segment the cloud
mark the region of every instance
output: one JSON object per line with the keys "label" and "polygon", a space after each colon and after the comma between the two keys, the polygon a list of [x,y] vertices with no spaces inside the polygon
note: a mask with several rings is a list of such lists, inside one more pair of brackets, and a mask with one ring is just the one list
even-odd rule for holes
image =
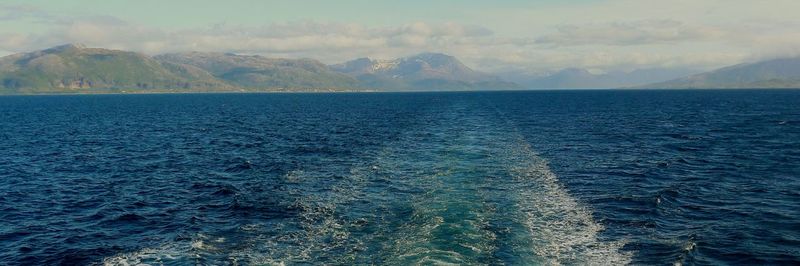
{"label": "cloud", "polygon": [[682,22],[671,20],[639,20],[641,21],[618,22],[598,24],[568,25],[559,26],[556,33],[548,34],[535,39],[535,43],[559,46],[592,45],[640,45],[683,42],[717,40],[726,36],[727,32],[719,28],[701,25],[690,25]]}
{"label": "cloud", "polygon": [[44,11],[34,6],[24,5],[16,5],[0,4],[0,22],[5,21],[14,21],[26,19],[30,19],[36,22],[42,22],[42,23],[55,21],[59,17]]}
{"label": "cloud", "polygon": [[655,52],[651,50],[638,50],[623,47],[618,49],[611,48],[607,49],[559,50],[540,50],[520,49],[515,51],[510,49],[506,52],[488,57],[478,58],[474,63],[482,69],[493,72],[511,72],[548,73],[566,68],[571,68],[575,67],[596,70],[601,72],[620,71],[629,71],[637,69],[656,68],[671,68],[712,69],[741,62],[747,58],[748,54],[726,51],[714,52],[698,51]]}
{"label": "cloud", "polygon": [[750,51],[746,61],[752,62],[783,57],[796,57],[800,56],[800,33],[796,29],[800,28],[800,21],[753,20],[749,21],[744,21],[730,27],[735,29],[735,33],[730,35],[729,42]]}
{"label": "cloud", "polygon": [[66,43],[81,43],[89,46],[143,52],[148,54],[193,51],[257,54],[273,57],[304,58],[315,58],[327,63],[337,63],[360,57],[393,58],[424,52],[442,52],[454,55],[472,67],[486,71],[499,71],[519,70],[545,72],[571,67],[605,70],[662,67],[685,67],[708,69],[755,59],[791,54],[799,55],[800,34],[792,32],[800,25],[784,21],[743,21],[736,23],[710,25],[669,19],[656,19],[563,25],[544,30],[542,35],[500,34],[484,26],[449,22],[440,23],[414,22],[397,25],[377,26],[355,23],[301,21],[255,25],[219,24],[191,28],[173,29],[153,27],[130,22],[111,16],[66,17],[48,14],[37,9],[17,5],[14,10],[20,11],[17,17],[9,16],[8,8],[0,12],[0,18],[12,20],[24,19],[51,20],[44,31],[35,32],[13,31],[0,34],[0,49],[3,53],[32,51]]}
{"label": "cloud", "polygon": [[436,50],[447,45],[459,43],[463,44],[476,43],[478,39],[492,39],[494,34],[491,30],[477,26],[452,23],[430,23],[418,22],[397,26],[367,27],[359,24],[345,23],[324,23],[308,21],[270,24],[258,27],[221,24],[200,28],[173,30],[166,30],[129,23],[112,17],[93,17],[72,20],[56,26],[43,34],[14,34],[0,41],[0,50],[6,50],[22,52],[67,43],[82,43],[89,46],[131,50],[154,54],[172,52],[195,51],[232,52],[274,56],[318,58],[328,62],[337,62],[363,56],[399,56],[431,50]]}

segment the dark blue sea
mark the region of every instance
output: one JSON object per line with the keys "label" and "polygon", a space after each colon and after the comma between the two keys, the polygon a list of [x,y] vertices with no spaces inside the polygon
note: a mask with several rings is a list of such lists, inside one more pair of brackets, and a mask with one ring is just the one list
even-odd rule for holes
{"label": "dark blue sea", "polygon": [[0,265],[294,265],[298,264],[359,265],[459,264],[474,265],[705,265],[800,264],[800,90],[551,91],[440,93],[233,94],[35,96],[0,96]]}

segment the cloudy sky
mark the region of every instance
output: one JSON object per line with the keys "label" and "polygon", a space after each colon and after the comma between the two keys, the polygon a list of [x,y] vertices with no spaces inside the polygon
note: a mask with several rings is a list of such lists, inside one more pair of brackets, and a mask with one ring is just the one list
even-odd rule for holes
{"label": "cloudy sky", "polygon": [[132,50],[151,54],[186,51],[220,51],[293,58],[310,57],[329,63],[337,63],[359,57],[391,58],[429,51],[447,53],[458,57],[474,68],[492,72],[516,71],[543,72],[569,67],[580,67],[599,72],[657,67],[678,67],[706,69],[776,57],[800,55],[800,0],[679,0],[661,1],[639,0],[507,0],[485,1],[457,0],[339,0],[267,1],[245,0],[208,1],[202,0],[143,0],[131,1],[109,0],[3,0],[0,4],[0,55],[29,51],[66,43],[82,43],[88,46]]}

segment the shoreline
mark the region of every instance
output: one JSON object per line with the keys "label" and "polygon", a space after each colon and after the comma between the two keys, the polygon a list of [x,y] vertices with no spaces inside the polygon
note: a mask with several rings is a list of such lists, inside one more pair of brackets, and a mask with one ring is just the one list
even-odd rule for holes
{"label": "shoreline", "polygon": [[401,90],[396,91],[382,90],[345,90],[341,91],[331,90],[310,90],[288,91],[155,91],[133,92],[76,92],[54,93],[0,93],[0,97],[19,96],[65,96],[98,95],[155,95],[178,94],[349,94],[372,93],[447,93],[480,92],[556,92],[603,91],[787,91],[800,90],[800,88],[554,88],[552,89],[528,89],[506,90]]}

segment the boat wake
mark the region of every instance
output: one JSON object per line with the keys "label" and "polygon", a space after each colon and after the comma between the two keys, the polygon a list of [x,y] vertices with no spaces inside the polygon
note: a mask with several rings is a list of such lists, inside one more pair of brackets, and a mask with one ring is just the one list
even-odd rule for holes
{"label": "boat wake", "polygon": [[601,241],[597,235],[603,230],[603,226],[594,220],[590,210],[581,204],[560,184],[557,176],[550,170],[546,160],[536,155],[527,142],[518,138],[508,150],[507,154],[509,162],[508,170],[514,178],[525,189],[520,189],[516,196],[518,209],[527,217],[525,222],[534,241],[533,248],[537,257],[545,264],[552,265],[568,264],[593,265],[622,265],[631,263],[632,253],[619,251],[626,242],[622,241]]}
{"label": "boat wake", "polygon": [[420,118],[421,123],[405,132],[350,170],[326,189],[310,187],[317,183],[303,183],[321,179],[312,169],[288,171],[283,181],[301,188],[291,194],[298,200],[291,206],[298,214],[288,219],[243,225],[228,231],[211,234],[198,234],[190,240],[118,255],[104,259],[105,265],[119,265],[187,263],[234,263],[277,265],[315,262],[326,264],[376,264],[397,265],[420,264],[454,265],[523,264],[537,263],[547,265],[621,265],[631,263],[632,253],[620,251],[625,241],[605,241],[599,236],[604,227],[593,218],[591,210],[572,196],[549,168],[546,160],[538,155],[510,123],[503,121],[497,113],[475,111],[470,105],[454,105],[446,112],[431,112]]}

